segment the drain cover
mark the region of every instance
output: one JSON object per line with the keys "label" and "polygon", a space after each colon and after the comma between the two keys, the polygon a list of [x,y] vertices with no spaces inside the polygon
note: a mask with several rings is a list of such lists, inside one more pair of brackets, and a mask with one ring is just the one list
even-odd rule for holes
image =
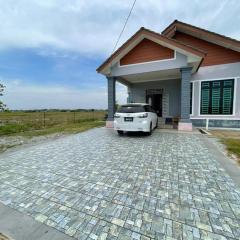
{"label": "drain cover", "polygon": [[0,240],[9,240],[11,239],[1,233],[0,234]]}

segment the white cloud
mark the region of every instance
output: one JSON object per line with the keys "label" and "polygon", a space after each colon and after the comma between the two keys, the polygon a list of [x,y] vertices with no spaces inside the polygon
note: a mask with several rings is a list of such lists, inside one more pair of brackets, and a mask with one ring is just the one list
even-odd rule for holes
{"label": "white cloud", "polygon": [[[96,0],[11,0],[0,0],[0,20],[1,24],[0,33],[0,48],[37,47],[48,46],[91,54],[101,54],[105,55],[110,53],[124,22],[132,2],[128,0],[108,1]],[[240,4],[239,0],[226,1],[226,0],[195,1],[189,0],[167,0],[165,1],[153,0],[144,1],[138,0],[121,42],[125,40],[143,25],[156,31],[160,31],[176,18],[201,27],[209,28],[214,31],[218,31],[223,34],[240,38],[240,32],[239,28],[240,20],[239,10]]]}
{"label": "white cloud", "polygon": [[[51,86],[35,85],[27,84],[22,81],[18,79],[14,79],[10,80],[3,80],[3,84],[7,86],[4,93],[3,100],[7,107],[11,109],[34,109],[57,108],[62,109],[66,108],[70,109],[83,108],[90,108],[107,109],[107,91],[106,87],[96,87],[89,89],[83,89],[83,90],[60,86]],[[126,89],[123,85],[117,84],[117,102],[121,104],[125,103],[127,98],[127,93]]]}
{"label": "white cloud", "polygon": [[[95,57],[98,55],[105,57],[110,54],[117,38],[121,30],[126,17],[133,1],[127,0],[116,0],[110,1],[96,0],[0,0],[0,20],[1,24],[0,33],[0,49],[31,48],[36,48],[39,55],[46,56],[50,56],[58,58],[76,58],[80,55]],[[239,15],[240,4],[239,0],[211,0],[207,1],[191,0],[166,0],[162,1],[156,0],[149,0],[147,1],[137,0],[134,10],[119,45],[120,45],[138,30],[142,26],[160,32],[175,19],[176,19],[232,37],[240,39],[240,13]],[[79,90],[72,87],[68,87],[52,85],[29,84],[25,81],[11,78],[11,66],[7,75],[10,79],[4,82],[7,87],[5,95],[3,98],[9,108],[13,109],[54,108],[107,108],[107,89],[94,86]],[[126,102],[126,88],[122,86],[117,86],[117,100],[120,104]],[[58,72],[63,65],[60,64],[56,66]],[[9,67],[2,64],[1,68],[5,70]],[[65,61],[63,66],[66,67]]]}
{"label": "white cloud", "polygon": [[75,0],[40,0],[12,0],[8,1],[0,0],[0,19],[1,23],[0,36],[0,48],[11,47],[36,47],[49,46],[78,51],[85,53],[98,53],[108,49],[109,46],[113,45],[113,40],[117,37],[116,33],[119,32],[118,20],[114,21],[117,12],[123,11],[122,18],[129,7],[129,2],[125,0],[117,3],[110,4],[107,2],[97,0],[91,1],[84,0],[79,1]]}

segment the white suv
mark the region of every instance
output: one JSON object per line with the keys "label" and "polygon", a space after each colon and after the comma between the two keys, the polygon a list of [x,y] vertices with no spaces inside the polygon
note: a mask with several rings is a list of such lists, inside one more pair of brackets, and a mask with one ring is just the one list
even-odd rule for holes
{"label": "white suv", "polygon": [[124,131],[129,131],[134,132],[138,131],[147,132],[151,134],[153,129],[157,127],[158,123],[158,117],[156,113],[151,107],[149,104],[141,103],[134,103],[130,104],[122,105],[117,111],[114,116],[114,130],[117,130],[120,135],[124,133]]}

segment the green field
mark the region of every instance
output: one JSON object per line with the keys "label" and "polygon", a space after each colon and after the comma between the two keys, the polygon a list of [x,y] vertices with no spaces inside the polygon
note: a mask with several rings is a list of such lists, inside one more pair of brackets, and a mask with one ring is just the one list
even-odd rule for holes
{"label": "green field", "polygon": [[62,112],[58,111],[36,112],[0,112],[0,136],[9,135],[16,135],[32,136],[49,134],[59,132],[77,132],[85,130],[96,126],[100,126],[104,124],[105,111],[98,111],[70,111]]}

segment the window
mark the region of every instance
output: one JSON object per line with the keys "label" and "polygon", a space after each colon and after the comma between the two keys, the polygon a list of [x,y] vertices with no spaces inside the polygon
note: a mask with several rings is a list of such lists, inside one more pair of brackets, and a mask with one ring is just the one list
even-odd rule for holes
{"label": "window", "polygon": [[226,79],[228,80],[208,81],[203,81],[201,84],[201,114],[223,115],[229,115],[233,114],[233,107],[234,83],[234,79]]}
{"label": "window", "polygon": [[192,114],[192,102],[193,88],[193,84],[191,81],[190,86],[190,114]]}
{"label": "window", "polygon": [[132,113],[145,112],[145,109],[143,105],[134,105],[128,104],[130,105],[125,105],[121,106],[119,110],[116,112],[123,113]]}
{"label": "window", "polygon": [[151,107],[148,105],[146,105],[145,108],[145,112],[151,112]]}

